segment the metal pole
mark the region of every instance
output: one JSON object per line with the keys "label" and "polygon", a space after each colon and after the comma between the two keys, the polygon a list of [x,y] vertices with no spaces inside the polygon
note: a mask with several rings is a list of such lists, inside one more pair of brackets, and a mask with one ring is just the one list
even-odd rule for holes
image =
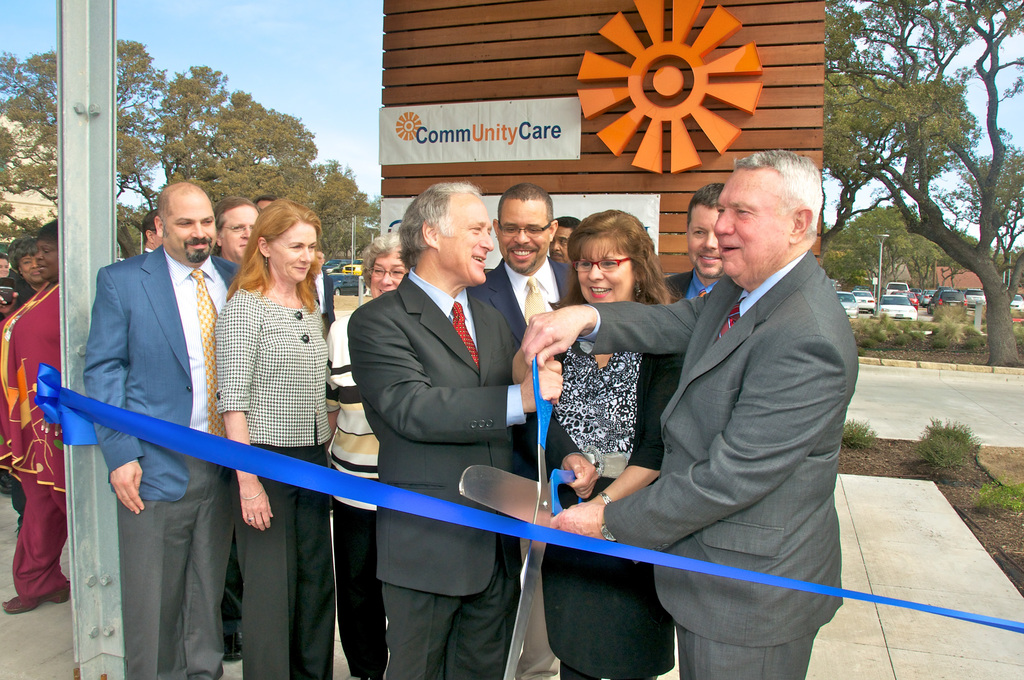
{"label": "metal pole", "polygon": [[882,282],[882,274],[883,248],[884,240],[890,235],[886,234],[875,235],[879,242],[879,260],[876,291],[876,306],[875,315],[880,317],[880,311],[882,292],[881,284]]}
{"label": "metal pole", "polygon": [[[114,226],[116,222],[114,188],[116,110],[115,105],[115,0],[59,0],[58,10],[58,131],[59,215],[61,230],[61,304],[62,368],[64,386],[83,393],[84,350],[88,333],[97,269],[115,260]],[[118,545],[115,499],[107,483],[107,469],[97,446],[65,446],[65,453],[75,654],[82,677],[121,680],[125,677]]]}

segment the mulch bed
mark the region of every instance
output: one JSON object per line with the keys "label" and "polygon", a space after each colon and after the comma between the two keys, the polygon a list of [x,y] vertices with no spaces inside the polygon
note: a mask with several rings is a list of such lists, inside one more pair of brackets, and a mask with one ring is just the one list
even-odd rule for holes
{"label": "mulch bed", "polygon": [[926,339],[912,341],[904,346],[897,346],[890,344],[881,344],[869,349],[859,348],[860,356],[913,361],[924,361],[942,363],[983,365],[987,364],[989,357],[988,349],[984,346],[975,350],[958,349],[936,350],[930,348],[930,340]]}
{"label": "mulch bed", "polygon": [[1024,595],[1024,514],[1001,508],[976,508],[979,488],[993,480],[974,458],[961,468],[952,470],[937,470],[924,463],[915,452],[918,441],[878,439],[873,447],[859,450],[843,448],[840,453],[839,472],[845,474],[926,480],[933,481],[992,557],[1000,566],[1020,592]]}

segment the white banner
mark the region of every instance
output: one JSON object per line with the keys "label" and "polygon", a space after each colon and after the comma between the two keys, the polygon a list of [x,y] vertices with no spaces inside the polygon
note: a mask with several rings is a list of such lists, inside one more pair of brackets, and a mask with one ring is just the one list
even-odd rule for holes
{"label": "white banner", "polygon": [[379,152],[381,165],[523,160],[580,159],[581,111],[578,98],[568,98],[482,102],[383,108],[380,112],[380,137]]}
{"label": "white banner", "polygon": [[[571,216],[581,219],[591,214],[611,209],[621,210],[630,213],[639,219],[654,242],[656,252],[658,252],[660,209],[660,194],[561,194],[552,196],[554,217]],[[406,209],[413,199],[409,198],[381,198],[381,216],[382,234],[397,230]],[[483,196],[483,201],[492,220],[497,217],[497,207],[500,195]],[[486,267],[491,270],[502,261],[495,236],[492,232],[494,249],[488,256]]]}

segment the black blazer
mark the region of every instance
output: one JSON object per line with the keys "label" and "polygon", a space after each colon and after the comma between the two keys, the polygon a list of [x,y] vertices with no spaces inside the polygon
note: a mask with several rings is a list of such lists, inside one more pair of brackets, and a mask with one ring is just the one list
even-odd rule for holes
{"label": "black blazer", "polygon": [[[521,344],[525,332],[526,326],[524,315],[513,292],[506,268],[503,263],[487,273],[486,282],[480,285],[467,289],[470,295],[487,303],[502,313],[510,328],[517,346]],[[559,298],[563,297],[567,291],[568,264],[556,262],[549,258],[549,262],[555,276]]]}
{"label": "black blazer", "polygon": [[[487,465],[510,471],[512,462],[511,436],[506,421],[507,386],[512,384],[512,360],[517,348],[502,315],[489,306],[470,298],[480,364],[478,369],[449,319],[412,280],[406,277],[395,291],[389,292],[357,309],[351,316],[348,333],[354,379],[360,388],[367,419],[379,442],[379,477],[382,482],[445,500],[488,510],[463,498],[458,491],[459,480],[467,465]],[[483,592],[492,577],[498,544],[509,577],[518,574],[521,564],[518,540],[382,508],[377,511],[377,578],[395,585],[441,595],[462,596]]]}
{"label": "black blazer", "polygon": [[[651,565],[549,545],[542,564],[545,613],[550,646],[558,658],[573,668],[595,677],[650,677],[667,673],[674,665],[674,624],[658,600]],[[659,418],[678,385],[682,361],[680,355],[643,355],[638,383],[637,420],[631,464],[660,470],[664,449]],[[549,470],[560,466],[563,458],[579,449],[553,417],[547,438],[546,459]],[[558,497],[564,508],[577,502],[576,495],[568,486],[562,486]],[[613,480],[601,478],[595,488],[594,495],[606,488]]]}

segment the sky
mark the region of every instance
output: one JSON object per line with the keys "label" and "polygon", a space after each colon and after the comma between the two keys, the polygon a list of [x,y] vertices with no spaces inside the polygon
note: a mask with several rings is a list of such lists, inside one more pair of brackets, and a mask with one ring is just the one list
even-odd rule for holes
{"label": "sky", "polygon": [[[381,102],[383,10],[380,1],[365,0],[117,0],[116,37],[144,43],[157,68],[165,70],[170,78],[192,66],[208,66],[227,75],[229,91],[244,90],[265,106],[299,118],[315,136],[320,161],[335,160],[352,168],[360,189],[372,198],[380,193],[380,171],[378,163],[378,112]],[[4,29],[0,50],[21,57],[56,49],[57,0],[0,0]]]}

